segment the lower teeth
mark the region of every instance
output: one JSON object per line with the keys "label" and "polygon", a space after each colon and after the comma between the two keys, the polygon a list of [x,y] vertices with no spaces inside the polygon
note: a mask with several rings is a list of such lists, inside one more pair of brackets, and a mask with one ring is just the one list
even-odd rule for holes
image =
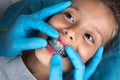
{"label": "lower teeth", "polygon": [[64,49],[62,45],[58,42],[57,41],[56,39],[48,38],[48,42],[52,48],[54,48],[55,51],[64,57],[68,57],[67,56]]}

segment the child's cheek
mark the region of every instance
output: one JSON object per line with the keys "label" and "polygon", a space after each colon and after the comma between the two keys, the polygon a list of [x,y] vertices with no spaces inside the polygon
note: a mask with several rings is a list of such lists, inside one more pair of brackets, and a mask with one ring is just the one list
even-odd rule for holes
{"label": "child's cheek", "polygon": [[85,64],[88,60],[89,60],[95,55],[96,51],[95,47],[94,49],[92,48],[80,48],[82,49],[78,50],[78,53],[81,58]]}

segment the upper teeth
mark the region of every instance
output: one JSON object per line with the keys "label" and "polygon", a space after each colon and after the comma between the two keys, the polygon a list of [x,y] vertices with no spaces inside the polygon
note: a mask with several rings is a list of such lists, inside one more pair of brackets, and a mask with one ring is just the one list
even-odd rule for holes
{"label": "upper teeth", "polygon": [[64,46],[56,39],[52,39],[48,40],[49,43],[52,48],[54,48],[55,51],[63,56],[66,56],[65,49],[64,51]]}

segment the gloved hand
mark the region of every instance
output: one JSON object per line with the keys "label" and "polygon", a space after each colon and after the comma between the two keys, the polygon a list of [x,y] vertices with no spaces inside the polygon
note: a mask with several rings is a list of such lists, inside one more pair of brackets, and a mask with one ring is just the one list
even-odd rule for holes
{"label": "gloved hand", "polygon": [[[72,63],[74,67],[74,71],[73,76],[74,74],[73,80],[88,80],[94,72],[96,69],[98,65],[99,64],[102,57],[103,51],[104,48],[102,46],[98,49],[96,53],[91,60],[88,65],[89,66],[85,66],[85,65],[81,59],[78,54],[72,47],[68,46],[66,46],[66,52]],[[63,68],[62,67],[63,63],[62,62],[62,58],[59,54],[55,54],[52,58],[50,68],[50,76],[49,80],[62,80],[62,72]]]}
{"label": "gloved hand", "polygon": [[24,50],[28,50],[33,49],[42,48],[46,46],[47,44],[46,40],[42,39],[44,38],[37,37],[34,35],[32,34],[35,34],[37,30],[44,33],[45,34],[54,38],[58,38],[59,37],[59,33],[49,25],[47,23],[46,24],[44,20],[52,15],[57,13],[65,9],[71,5],[71,2],[69,1],[65,2],[64,2],[51,7],[46,8],[30,15],[22,15],[19,17],[18,18],[14,24],[10,27],[11,28],[7,30],[9,31],[5,33],[0,33],[0,56],[9,56],[9,57],[18,55],[19,54]]}

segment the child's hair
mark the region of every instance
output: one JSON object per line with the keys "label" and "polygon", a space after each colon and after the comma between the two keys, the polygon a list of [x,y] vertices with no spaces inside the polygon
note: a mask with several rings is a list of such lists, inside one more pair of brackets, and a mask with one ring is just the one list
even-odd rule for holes
{"label": "child's hair", "polygon": [[112,44],[114,40],[117,36],[117,35],[120,31],[120,1],[118,0],[99,0],[106,5],[111,11],[116,21],[116,24],[115,33],[112,39],[108,41],[109,42],[105,45],[106,51],[108,47]]}

